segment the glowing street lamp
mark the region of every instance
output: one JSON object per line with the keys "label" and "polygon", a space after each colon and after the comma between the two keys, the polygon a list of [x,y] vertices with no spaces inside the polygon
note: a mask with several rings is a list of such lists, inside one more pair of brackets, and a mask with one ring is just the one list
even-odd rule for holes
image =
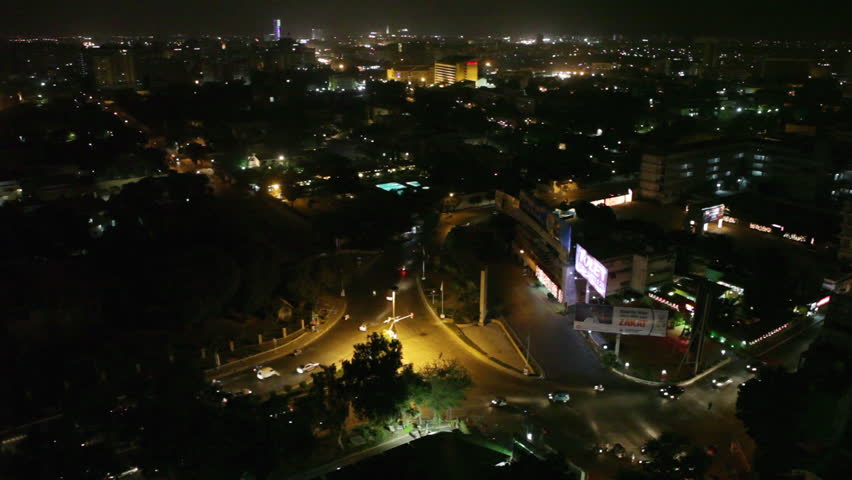
{"label": "glowing street lamp", "polygon": [[392,318],[396,317],[395,313],[395,309],[396,291],[392,290],[391,296],[385,298],[387,300],[392,302]]}

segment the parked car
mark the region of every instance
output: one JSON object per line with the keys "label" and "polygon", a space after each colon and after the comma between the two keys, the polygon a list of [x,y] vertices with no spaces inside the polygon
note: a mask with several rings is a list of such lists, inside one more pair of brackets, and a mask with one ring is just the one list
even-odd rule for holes
{"label": "parked car", "polygon": [[548,393],[548,399],[552,402],[566,403],[570,400],[570,396],[568,392],[560,391],[555,392]]}
{"label": "parked car", "polygon": [[659,391],[661,397],[673,400],[679,398],[680,395],[684,393],[685,390],[683,388],[676,385],[667,385],[660,388]]}
{"label": "parked car", "polygon": [[506,398],[502,397],[495,397],[495,398],[491,400],[491,405],[497,407],[504,407],[508,405]]}
{"label": "parked car", "polygon": [[297,373],[302,374],[309,372],[317,368],[320,364],[319,363],[311,362],[313,363],[308,363],[297,367],[296,371]]}
{"label": "parked car", "polygon": [[259,366],[255,368],[257,378],[261,380],[269,378],[273,376],[280,376],[279,372],[274,369],[270,367],[263,367]]}

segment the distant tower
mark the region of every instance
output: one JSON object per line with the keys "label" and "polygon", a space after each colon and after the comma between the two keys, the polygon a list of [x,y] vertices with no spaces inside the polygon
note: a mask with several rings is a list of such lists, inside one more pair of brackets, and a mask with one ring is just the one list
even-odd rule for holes
{"label": "distant tower", "polygon": [[389,25],[386,25],[386,35],[389,35],[390,33],[390,29]]}
{"label": "distant tower", "polygon": [[325,31],[321,28],[312,28],[311,31],[311,39],[316,41],[320,41],[325,40]]}
{"label": "distant tower", "polygon": [[274,22],[274,32],[273,32],[275,40],[280,40],[281,38],[281,19],[275,19]]}

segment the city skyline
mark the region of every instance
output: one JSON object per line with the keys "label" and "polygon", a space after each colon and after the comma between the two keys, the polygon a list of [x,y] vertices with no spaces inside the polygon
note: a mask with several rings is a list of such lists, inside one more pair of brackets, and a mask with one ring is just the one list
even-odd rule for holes
{"label": "city skyline", "polygon": [[141,4],[116,4],[102,0],[91,0],[73,5],[51,1],[38,3],[18,4],[11,8],[0,22],[0,35],[120,35],[197,33],[259,35],[270,33],[272,19],[282,18],[282,35],[309,37],[311,28],[322,27],[334,35],[383,30],[389,24],[392,29],[408,27],[413,33],[447,35],[514,35],[541,32],[553,34],[626,34],[717,35],[722,36],[848,39],[847,29],[844,21],[852,12],[850,7],[809,6],[808,10],[798,10],[795,6],[764,2],[745,5],[722,2],[701,5],[666,2],[640,6],[622,1],[612,1],[594,5],[564,5],[550,0],[521,5],[504,1],[434,2],[428,5],[398,4],[380,0],[351,3],[329,0],[294,5],[268,1],[245,5],[222,2],[204,3],[194,0],[166,3],[158,0]]}

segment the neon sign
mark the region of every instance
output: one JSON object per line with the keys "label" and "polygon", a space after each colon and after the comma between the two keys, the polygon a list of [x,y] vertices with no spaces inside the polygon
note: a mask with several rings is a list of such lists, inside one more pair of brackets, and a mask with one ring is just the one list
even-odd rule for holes
{"label": "neon sign", "polygon": [[589,285],[595,289],[602,297],[606,297],[606,293],[609,276],[607,268],[599,261],[588,253],[582,246],[577,245],[576,250],[575,267],[577,272],[588,281]]}
{"label": "neon sign", "polygon": [[652,299],[673,309],[680,312],[680,305],[677,304],[669,300],[648,291],[647,295]]}
{"label": "neon sign", "polygon": [[783,237],[787,239],[802,243],[807,243],[808,241],[808,237],[804,235],[800,235],[792,233],[785,233],[784,232]]}
{"label": "neon sign", "polygon": [[564,301],[564,296],[562,291],[547,275],[540,267],[536,266],[536,277],[555,298],[561,303]]}
{"label": "neon sign", "polygon": [[770,227],[754,223],[750,223],[748,228],[766,233],[770,233],[772,232],[772,228]]}

